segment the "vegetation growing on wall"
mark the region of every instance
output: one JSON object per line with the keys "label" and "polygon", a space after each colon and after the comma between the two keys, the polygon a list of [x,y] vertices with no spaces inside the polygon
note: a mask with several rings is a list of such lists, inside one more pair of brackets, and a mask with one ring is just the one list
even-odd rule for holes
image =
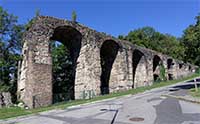
{"label": "vegetation growing on wall", "polygon": [[76,11],[73,11],[72,14],[72,21],[75,22],[77,21],[77,16]]}
{"label": "vegetation growing on wall", "polygon": [[165,68],[163,64],[158,65],[160,66],[160,73],[159,77],[161,81],[166,81],[167,80],[166,77],[166,72]]}

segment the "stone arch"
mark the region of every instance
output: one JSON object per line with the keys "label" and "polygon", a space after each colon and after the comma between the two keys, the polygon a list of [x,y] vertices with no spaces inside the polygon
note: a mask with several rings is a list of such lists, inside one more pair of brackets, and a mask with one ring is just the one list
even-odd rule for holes
{"label": "stone arch", "polygon": [[173,59],[169,58],[171,59],[167,59],[167,69],[172,69],[173,61]]}
{"label": "stone arch", "polygon": [[173,80],[174,79],[173,74],[169,73],[168,76],[168,80]]}
{"label": "stone arch", "polygon": [[104,41],[100,49],[100,53],[101,67],[101,82],[100,87],[101,93],[102,95],[107,94],[109,94],[109,84],[110,76],[113,64],[117,56],[119,49],[119,44],[113,40],[108,40]]}
{"label": "stone arch", "polygon": [[139,50],[135,49],[132,54],[132,63],[133,73],[132,71],[133,75],[133,83],[132,88],[135,88],[146,85],[145,83],[147,82],[147,61],[145,56],[144,53],[143,53]]}
{"label": "stone arch", "polygon": [[188,68],[189,70],[190,72],[192,68],[191,69],[191,65],[190,64]]}
{"label": "stone arch", "polygon": [[183,63],[179,63],[179,69],[182,69],[184,65]]}
{"label": "stone arch", "polygon": [[160,64],[162,64],[161,58],[157,55],[154,55],[153,60],[153,77],[155,82],[159,77],[160,72],[159,67]]}
{"label": "stone arch", "polygon": [[[71,58],[73,58],[73,81],[73,85],[75,94],[75,99],[80,99],[91,98],[96,95],[100,95],[100,87],[101,83],[105,83],[105,87],[107,93],[115,91],[130,89],[133,86],[132,61],[133,48],[137,48],[146,55],[141,57],[137,66],[136,72],[141,72],[137,70],[140,64],[142,64],[143,58],[147,57],[148,67],[148,75],[152,75],[148,77],[149,81],[152,81],[153,73],[155,77],[161,76],[156,72],[160,70],[158,66],[161,61],[160,56],[162,56],[163,64],[167,69],[167,61],[165,61],[168,57],[160,54],[155,51],[149,50],[145,48],[140,48],[125,41],[119,40],[114,38],[114,40],[109,40],[113,37],[105,34],[97,32],[87,27],[80,24],[69,21],[47,16],[38,16],[29,30],[24,33],[23,38],[24,43],[23,50],[23,59],[22,63],[19,68],[20,68],[18,84],[18,88],[19,100],[22,100],[28,107],[32,108],[36,107],[45,106],[52,104],[52,62],[51,51],[49,46],[50,42],[50,39],[59,41],[64,44],[69,49]],[[187,64],[184,64],[182,75],[186,76],[191,73],[187,69],[189,69]],[[168,71],[168,75],[170,71],[173,72],[175,68],[173,70]],[[160,55],[158,56],[152,56],[156,54]],[[174,73],[175,77],[178,74]],[[191,66],[193,70],[193,65],[191,65]],[[106,93],[106,92],[102,92],[102,94]],[[120,48],[120,51],[117,50]],[[102,89],[104,89],[102,85]]]}
{"label": "stone arch", "polygon": [[[64,94],[68,96],[64,96],[60,95],[62,91],[60,91],[55,88],[59,88],[58,84],[55,83],[58,83],[54,80],[56,80],[54,77],[53,92],[53,101],[57,101],[54,99],[58,99],[58,97],[63,97],[63,100],[67,100],[66,99],[70,100],[74,100],[75,98],[75,84],[76,70],[77,60],[79,56],[81,47],[81,44],[82,36],[80,32],[74,28],[70,26],[60,26],[54,29],[52,37],[49,39],[52,41],[58,41],[62,43],[66,48],[66,53],[68,53],[69,60],[71,63],[71,67],[64,71],[66,73],[70,73],[71,78],[70,79],[67,83],[68,83],[66,89],[67,87],[67,92]],[[61,86],[60,87],[61,89]],[[59,95],[56,95],[57,94]]]}
{"label": "stone arch", "polygon": [[167,59],[167,63],[168,75],[168,80],[173,80],[174,79],[174,75],[173,71],[170,70],[173,69],[173,64],[174,66],[173,59],[169,58]]}

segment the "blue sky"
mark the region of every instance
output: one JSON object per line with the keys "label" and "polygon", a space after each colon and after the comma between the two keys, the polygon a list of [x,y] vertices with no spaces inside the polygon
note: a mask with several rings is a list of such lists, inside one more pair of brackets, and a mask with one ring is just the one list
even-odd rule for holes
{"label": "blue sky", "polygon": [[24,23],[31,19],[34,15],[37,8],[40,10],[42,15],[46,15],[58,17],[58,18],[71,19],[71,14],[74,9],[77,13],[77,20],[81,23],[94,29],[101,32],[105,32],[114,36],[118,36],[120,34],[127,34],[131,30],[146,26],[150,26],[154,27],[157,31],[170,34],[179,37],[182,35],[183,30],[191,24],[195,24],[195,18],[200,12],[200,0],[0,0],[0,5],[9,12],[19,17],[19,23]]}

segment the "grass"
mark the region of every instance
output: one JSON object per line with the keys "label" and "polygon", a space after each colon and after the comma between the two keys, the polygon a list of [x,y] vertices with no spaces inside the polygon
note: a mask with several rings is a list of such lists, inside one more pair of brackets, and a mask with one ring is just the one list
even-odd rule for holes
{"label": "grass", "polygon": [[196,77],[200,76],[200,74],[194,74],[194,75],[184,78],[176,80],[167,81],[158,83],[155,83],[151,86],[141,87],[136,89],[132,89],[127,91],[120,92],[108,94],[109,95],[98,96],[94,98],[87,100],[77,100],[66,102],[64,102],[56,104],[50,106],[33,109],[26,110],[16,107],[4,108],[0,109],[0,119],[5,119],[9,118],[14,117],[31,114],[36,114],[40,112],[46,111],[54,109],[64,109],[71,106],[78,105],[86,103],[88,103],[100,100],[111,98],[118,97],[131,94],[133,95],[134,94],[141,93],[143,92],[151,89],[165,86],[177,83],[182,81],[189,80]]}
{"label": "grass", "polygon": [[200,98],[200,89],[199,87],[197,92],[196,93],[195,88],[192,89],[191,88],[189,92],[191,96],[198,98]]}

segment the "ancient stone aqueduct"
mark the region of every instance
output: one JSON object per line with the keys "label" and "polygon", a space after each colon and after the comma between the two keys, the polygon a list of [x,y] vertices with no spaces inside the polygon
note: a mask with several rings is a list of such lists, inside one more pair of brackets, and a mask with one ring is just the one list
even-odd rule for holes
{"label": "ancient stone aqueduct", "polygon": [[24,43],[23,50],[23,60],[20,65],[18,84],[18,91],[19,99],[23,101],[28,106],[31,108],[48,105],[52,104],[52,59],[51,55],[50,42],[54,40],[62,42],[69,50],[73,65],[74,91],[74,99],[81,99],[108,93],[116,92],[126,90],[143,86],[152,85],[153,81],[160,75],[160,64],[162,64],[166,70],[166,76],[168,80],[175,79],[189,75],[195,71],[196,67],[188,63],[183,62],[149,49],[143,48],[132,44],[128,42],[117,39],[104,33],[100,33],[80,24],[47,16],[38,16],[34,23],[27,32],[25,32],[23,39]]}

